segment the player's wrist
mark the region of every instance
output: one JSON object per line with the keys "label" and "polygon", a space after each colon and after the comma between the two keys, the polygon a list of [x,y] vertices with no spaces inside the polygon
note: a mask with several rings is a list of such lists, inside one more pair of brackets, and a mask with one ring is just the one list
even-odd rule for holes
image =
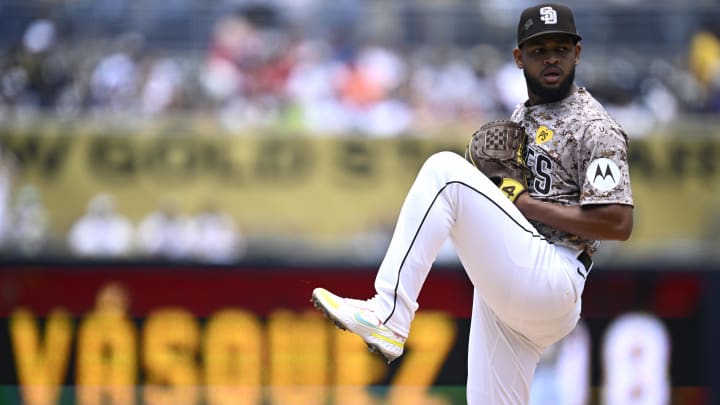
{"label": "player's wrist", "polygon": [[519,193],[513,202],[524,215],[529,218],[528,213],[530,212],[532,204],[533,204],[534,200],[527,191],[526,189]]}

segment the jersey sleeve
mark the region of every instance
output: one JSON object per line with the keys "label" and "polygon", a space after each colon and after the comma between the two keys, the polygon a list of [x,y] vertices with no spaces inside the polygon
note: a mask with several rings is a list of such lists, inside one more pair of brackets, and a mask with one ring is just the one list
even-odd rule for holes
{"label": "jersey sleeve", "polygon": [[591,121],[584,132],[579,149],[578,166],[578,182],[581,186],[580,193],[580,205],[599,204],[618,204],[633,205],[633,201],[630,180],[627,145],[628,145],[627,137],[623,130],[615,124],[602,120]]}

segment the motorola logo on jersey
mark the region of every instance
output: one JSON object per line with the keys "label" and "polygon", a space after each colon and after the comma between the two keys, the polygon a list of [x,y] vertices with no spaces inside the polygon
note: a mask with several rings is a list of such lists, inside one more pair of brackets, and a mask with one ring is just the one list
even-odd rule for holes
{"label": "motorola logo on jersey", "polygon": [[616,163],[609,159],[605,158],[600,158],[591,162],[586,172],[586,176],[592,186],[597,189],[603,191],[611,190],[619,184],[621,177],[620,170]]}

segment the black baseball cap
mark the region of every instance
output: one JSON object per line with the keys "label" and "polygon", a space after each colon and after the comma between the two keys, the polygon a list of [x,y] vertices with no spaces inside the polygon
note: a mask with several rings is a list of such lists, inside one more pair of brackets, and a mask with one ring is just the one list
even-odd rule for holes
{"label": "black baseball cap", "polygon": [[525,9],[522,13],[518,24],[517,37],[518,46],[530,39],[541,35],[550,34],[566,34],[571,36],[577,41],[581,41],[581,36],[577,33],[573,13],[567,6],[555,3],[544,3]]}

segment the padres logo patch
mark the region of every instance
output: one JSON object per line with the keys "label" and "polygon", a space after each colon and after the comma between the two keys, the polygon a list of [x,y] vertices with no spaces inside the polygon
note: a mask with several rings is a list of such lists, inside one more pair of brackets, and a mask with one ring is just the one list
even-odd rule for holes
{"label": "padres logo patch", "polygon": [[539,128],[538,129],[536,133],[535,142],[537,144],[541,144],[547,142],[551,140],[555,132],[551,130],[544,125]]}
{"label": "padres logo patch", "polygon": [[620,169],[614,161],[606,158],[600,158],[591,162],[586,172],[586,176],[592,186],[601,191],[607,191],[613,189],[620,183],[621,177]]}
{"label": "padres logo patch", "polygon": [[557,12],[552,7],[548,6],[544,7],[543,7],[538,11],[540,11],[541,19],[546,24],[557,24]]}

